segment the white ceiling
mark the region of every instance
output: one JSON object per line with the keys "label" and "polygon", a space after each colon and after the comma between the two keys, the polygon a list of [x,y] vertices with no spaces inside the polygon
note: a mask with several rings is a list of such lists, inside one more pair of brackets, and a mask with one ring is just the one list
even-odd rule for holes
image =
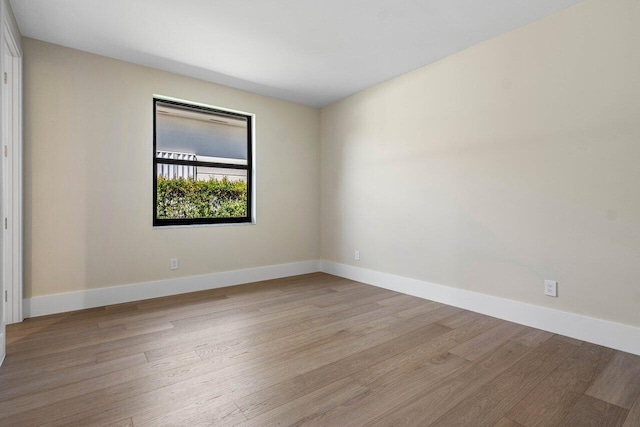
{"label": "white ceiling", "polygon": [[324,106],[373,85],[432,62],[577,3],[582,0],[247,0],[10,0],[22,34],[29,37],[238,88],[317,107]]}

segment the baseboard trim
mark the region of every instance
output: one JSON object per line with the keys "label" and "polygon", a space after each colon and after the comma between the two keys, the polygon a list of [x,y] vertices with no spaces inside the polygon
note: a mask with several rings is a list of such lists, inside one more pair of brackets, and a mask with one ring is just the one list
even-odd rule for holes
{"label": "baseboard trim", "polygon": [[479,293],[431,283],[401,276],[329,261],[320,261],[320,270],[326,273],[410,295],[435,301],[551,332],[638,355],[640,355],[640,328],[632,326],[521,302]]}
{"label": "baseboard trim", "polygon": [[319,272],[319,261],[313,260],[300,262],[221,272],[209,274],[110,287],[66,293],[42,296],[24,299],[23,311],[26,318],[122,303],[172,295],[218,288],[315,272]]}
{"label": "baseboard trim", "polygon": [[329,261],[312,260],[300,262],[221,272],[204,275],[186,277],[36,297],[24,299],[23,307],[25,318],[66,312],[102,306],[230,286],[315,272],[319,271],[402,293],[443,303],[517,323],[623,351],[640,355],[640,328],[632,326],[484,294],[431,283],[406,277]]}

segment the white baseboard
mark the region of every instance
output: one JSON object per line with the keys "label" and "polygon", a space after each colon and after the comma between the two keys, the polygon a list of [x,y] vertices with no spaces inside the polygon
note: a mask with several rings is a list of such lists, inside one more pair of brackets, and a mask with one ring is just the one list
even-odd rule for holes
{"label": "white baseboard", "polygon": [[460,289],[431,283],[396,275],[328,261],[320,261],[320,268],[323,272],[410,295],[435,301],[551,332],[619,350],[640,355],[640,327],[636,327],[572,313]]}
{"label": "white baseboard", "polygon": [[640,327],[632,326],[488,295],[427,282],[396,275],[333,262],[312,260],[308,261],[238,270],[134,284],[52,295],[24,299],[24,317],[33,317],[146,299],[204,290],[321,271],[327,273],[406,294],[439,302],[551,332],[635,354],[640,356]]}
{"label": "white baseboard", "polygon": [[25,299],[23,308],[25,318],[65,312],[108,305],[205,290],[259,281],[310,273],[319,271],[319,261],[313,260],[300,262],[237,270],[202,275],[125,285],[29,298]]}

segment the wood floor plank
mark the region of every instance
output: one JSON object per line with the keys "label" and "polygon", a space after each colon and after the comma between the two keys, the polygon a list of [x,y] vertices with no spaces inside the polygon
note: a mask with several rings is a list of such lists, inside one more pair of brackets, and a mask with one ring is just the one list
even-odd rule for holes
{"label": "wood floor plank", "polygon": [[429,388],[445,377],[452,374],[471,363],[463,358],[448,353],[442,356],[424,362],[420,367],[396,377],[385,383],[376,383],[375,387],[369,386],[370,392],[345,402],[338,406],[325,411],[310,418],[312,422],[316,419],[325,425],[363,425],[373,420],[393,408],[411,399],[425,389]]}
{"label": "wood floor plank", "polygon": [[96,426],[221,425],[261,426],[265,425],[384,426],[418,425],[519,427],[524,426],[640,425],[639,357],[445,305],[321,273],[304,275],[46,316],[7,326],[7,357],[0,371],[0,425]]}
{"label": "wood floor plank", "polygon": [[[481,314],[465,310],[463,311],[440,321],[438,323],[449,328],[453,329],[457,328],[474,321],[484,318],[488,317]],[[495,319],[496,321],[499,319]]]}
{"label": "wood floor plank", "polygon": [[226,316],[222,314],[214,320],[199,323],[197,327],[183,327],[179,322],[172,322],[175,329],[161,335],[149,336],[145,339],[140,339],[133,342],[96,351],[96,356],[99,361],[103,361],[126,356],[133,353],[143,352],[152,358],[162,358],[173,355],[194,351],[203,344],[203,340],[210,336],[214,336],[219,340],[242,334],[239,329],[245,328],[245,332],[251,330],[251,325],[259,325],[263,329],[271,325],[271,322],[290,316],[301,316],[305,317],[322,315],[321,311],[312,306],[303,306],[272,314],[266,314],[256,310],[238,313],[231,313]]}
{"label": "wood floor plank", "polygon": [[[39,349],[31,354],[16,354],[8,355],[6,360],[8,369],[14,370],[23,370],[38,369],[43,366],[54,363],[63,364],[70,359],[88,356],[95,357],[98,352],[117,347],[126,346],[133,342],[142,341],[163,336],[166,334],[171,334],[172,328],[168,327],[156,328],[155,327],[144,330],[127,331],[123,329],[117,335],[111,331],[106,331],[92,340],[79,340],[75,342],[62,342],[59,348],[57,345],[49,345],[47,348]],[[127,355],[134,354],[140,352],[134,352]]]}
{"label": "wood floor plank", "polygon": [[465,369],[460,370],[436,384],[431,388],[427,388],[415,397],[388,411],[370,424],[372,426],[406,426],[429,425],[446,413],[458,404],[475,393],[498,375],[511,367],[532,350],[525,346],[514,342],[508,341],[496,350],[473,362]]}
{"label": "wood floor plank", "polygon": [[[87,309],[74,311],[26,319],[20,323],[15,323],[7,326],[7,332],[12,332],[26,329],[30,329],[34,330],[44,328],[55,327],[56,329],[61,328],[68,322],[76,324],[80,321],[87,318],[92,319],[98,316],[103,316],[107,314],[105,307],[98,307]],[[124,311],[133,311],[137,310],[137,307],[127,307]]]}
{"label": "wood floor plank", "polygon": [[208,404],[205,402],[199,405],[194,405],[166,413],[160,411],[156,411],[154,418],[148,419],[133,418],[133,424],[137,427],[141,426],[152,427],[161,425],[166,426],[214,426],[219,427],[230,426],[234,426],[246,421],[246,418],[234,402],[229,402],[218,406]]}
{"label": "wood floor plank", "polygon": [[[117,358],[157,348],[165,348],[167,354],[159,355],[158,358],[190,352],[194,348],[184,348],[184,341],[191,339],[197,343],[215,331],[205,331],[209,328],[217,328],[226,332],[232,330],[225,321],[220,326],[216,324],[206,325],[202,328],[196,328],[200,332],[193,335],[185,335],[182,331],[168,330],[154,333],[135,335],[128,338],[91,345],[91,343],[83,343],[84,347],[81,351],[64,351],[38,357],[23,358],[20,363],[29,366],[40,366],[45,359],[48,363],[58,360],[66,360],[70,354],[79,355],[83,352],[90,355],[97,355],[100,362],[112,358]],[[229,311],[216,309],[217,314],[224,318],[224,313]],[[9,359],[15,363],[17,358]],[[238,315],[235,307],[233,314]],[[245,311],[243,307],[239,316]]]}
{"label": "wood floor plank", "polygon": [[581,397],[593,381],[602,371],[614,355],[615,351],[598,345],[585,343],[581,346],[566,360],[548,376],[528,395],[507,414],[508,417],[526,427],[537,427],[557,425]]}
{"label": "wood floor plank", "polygon": [[518,423],[508,418],[503,418],[495,424],[494,427],[524,427]]}
{"label": "wood floor plank", "polygon": [[618,352],[613,358],[602,374],[598,376],[591,387],[587,390],[586,394],[609,403],[628,409],[630,409],[640,395],[640,357],[626,353]]}
{"label": "wood floor plank", "polygon": [[573,338],[556,334],[555,336],[554,334],[554,338],[557,339],[567,342],[574,345],[578,346],[582,345],[583,341]]}
{"label": "wood floor plank", "polygon": [[[198,309],[203,307],[218,318],[224,318],[226,314],[234,314],[263,309],[274,304],[280,305],[311,298],[319,295],[313,290],[306,295],[283,295],[279,298],[270,298],[266,301],[262,301],[258,298],[249,305],[244,304],[231,306],[227,304],[223,306],[218,305],[217,299],[211,303],[208,291],[203,293],[206,301],[194,305],[192,297],[190,308],[197,311],[191,315],[196,315]],[[110,349],[116,346],[122,348],[129,348],[137,342],[150,342],[165,341],[167,336],[180,333],[175,331],[162,331],[158,333],[135,337],[125,340],[120,340],[104,343],[103,347]],[[45,357],[41,357],[31,354],[26,357],[15,358],[8,357],[4,366],[13,366],[16,362],[22,365],[28,365],[32,364],[38,366]],[[46,361],[63,360],[69,357],[66,351],[59,351],[59,347],[52,346],[54,353],[46,356]],[[90,310],[91,317],[88,319],[72,313],[75,317],[79,317],[78,322],[94,321],[97,314],[101,316],[105,313],[105,309],[97,310]],[[183,307],[169,307],[166,312],[184,311]],[[126,319],[139,315],[139,311],[133,314],[129,312],[123,313]],[[95,349],[89,343],[83,343],[88,352]],[[127,353],[117,355],[119,357],[140,352],[140,350],[134,350]],[[113,313],[106,315],[108,320],[114,318]],[[178,297],[181,302],[185,295],[178,295]],[[106,350],[97,348],[96,351],[104,351]],[[388,292],[393,295],[397,295],[397,293]],[[216,299],[221,295],[215,294]],[[68,326],[75,323],[67,323]],[[77,356],[79,352],[73,352]],[[116,318],[119,313],[115,312]],[[242,284],[241,288],[247,286]],[[154,313],[154,318],[158,315]]]}
{"label": "wood floor plank", "polygon": [[133,421],[130,417],[125,419],[116,421],[117,422],[110,423],[105,425],[105,427],[132,427],[134,426]]}
{"label": "wood floor plank", "polygon": [[503,322],[495,327],[453,348],[451,353],[472,361],[493,350],[499,347],[511,338],[517,335],[526,328],[523,326],[508,322]]}
{"label": "wood floor plank", "polygon": [[[87,422],[109,419],[120,419],[127,414],[161,406],[173,405],[178,396],[193,396],[187,392],[191,388],[204,387],[204,391],[208,392],[219,384],[236,377],[242,377],[245,373],[248,377],[269,366],[264,359],[259,359],[252,365],[247,365],[237,370],[230,362],[226,368],[220,367],[218,361],[202,361],[199,357],[196,361],[190,360],[183,366],[176,365],[163,376],[150,376],[148,370],[124,371],[119,376],[103,377],[93,392],[82,394],[86,387],[84,383],[76,384],[69,390],[62,389],[62,394],[47,395],[30,402],[32,406],[28,412],[23,411],[15,417],[9,417],[5,419],[15,424],[37,424],[46,419],[61,419],[61,424],[80,424],[80,420]],[[272,381],[277,381],[279,373],[274,373]],[[97,407],[91,403],[97,401],[102,404]],[[197,393],[207,399],[207,393]],[[340,341],[335,338],[333,341],[339,345]],[[73,414],[64,419],[65,413]],[[315,350],[323,350],[321,346]],[[18,405],[24,403],[17,400]],[[7,415],[0,412],[1,416]],[[309,356],[308,352],[303,354]],[[76,390],[80,386],[80,391]]]}
{"label": "wood floor plank", "polygon": [[[213,305],[221,308],[211,311],[230,310],[238,306],[243,307],[253,305],[253,309],[266,308],[274,304],[294,299],[307,298],[321,294],[332,293],[331,287],[337,283],[341,283],[340,289],[347,288],[351,289],[354,283],[343,279],[335,280],[320,279],[321,286],[313,286],[305,292],[301,292],[306,286],[317,284],[317,280],[310,283],[304,281],[306,277],[296,276],[288,281],[297,285],[302,285],[297,296],[289,292],[282,292],[283,286],[277,288],[278,281],[269,281],[231,287],[171,296],[80,311],[49,316],[44,316],[45,320],[29,319],[20,324],[8,325],[12,328],[20,328],[24,324],[30,325],[43,323],[47,325],[54,322],[56,330],[73,325],[84,323],[93,323],[115,319],[121,319],[128,321],[132,318],[140,318],[155,317],[179,312],[197,315],[199,309],[203,308],[206,312]],[[233,296],[233,308],[228,304],[218,305],[218,301],[229,298],[226,294]],[[361,288],[367,285],[356,284]],[[266,289],[261,289],[263,282]],[[268,284],[273,285],[269,289]],[[53,322],[48,318],[53,318]]]}
{"label": "wood floor plank", "polygon": [[495,326],[498,321],[495,318],[485,317],[479,319],[475,322],[471,322],[450,331],[431,340],[420,343],[414,347],[362,370],[352,376],[366,386],[374,386],[378,383],[382,383],[387,382],[391,378],[410,372],[420,366],[424,361],[432,358],[439,354],[446,354],[450,349],[463,342]]}
{"label": "wood floor plank", "polygon": [[[307,340],[330,333],[349,328],[349,331],[355,334],[362,331],[361,325],[367,325],[390,318],[402,308],[378,306],[374,304],[361,305],[337,312],[315,317],[302,322],[298,321],[288,324],[256,330],[247,335],[234,334],[239,336],[226,341],[217,340],[217,342],[199,345],[196,350],[203,359],[218,357],[221,353],[226,353],[266,343],[273,343],[294,336],[298,338],[295,342]],[[156,353],[148,352],[148,356],[154,358]]]}
{"label": "wood floor plank", "polygon": [[[157,407],[175,403],[175,396],[185,395],[187,390],[194,387],[208,388],[225,382],[236,392],[240,390],[267,387],[272,384],[310,369],[359,351],[362,346],[373,346],[391,339],[395,336],[395,330],[380,330],[367,336],[367,341],[359,340],[356,346],[346,346],[333,336],[326,344],[311,349],[311,354],[304,348],[296,354],[289,354],[288,358],[275,355],[267,355],[271,360],[271,370],[263,357],[253,358],[239,368],[237,363],[230,361],[226,367],[220,367],[220,360],[206,361],[186,366],[169,373],[165,377],[155,378],[151,382],[145,377],[111,385],[109,390],[98,390],[94,393],[63,401],[51,408],[39,408],[23,414],[15,420],[27,423],[40,419],[57,407],[61,406],[78,413],[70,418],[61,420],[62,424],[72,424],[83,418],[93,423],[103,422],[107,417],[122,418],[142,407],[147,411]],[[91,409],[83,412],[83,408],[95,400],[101,400],[102,408],[97,415]],[[378,306],[381,311],[396,312],[402,308]],[[260,381],[256,381],[252,376],[262,371],[270,373],[259,377]],[[444,317],[452,311],[444,307],[441,312]],[[292,369],[296,357],[301,360],[296,369]],[[221,397],[228,399],[234,397],[233,392]],[[240,383],[230,383],[232,378],[241,379]],[[209,394],[205,393],[198,398],[208,399]],[[126,399],[134,396],[136,398],[123,404]],[[407,323],[409,329],[417,327]],[[215,397],[219,394],[214,390]]]}
{"label": "wood floor plank", "polygon": [[228,341],[200,345],[197,349],[199,355],[204,359],[216,358],[222,353],[228,353],[234,351],[246,351],[246,347],[255,347],[264,343],[289,345],[311,340],[321,336],[344,330],[354,335],[364,335],[366,331],[370,332],[376,329],[384,329],[380,325],[390,322],[395,324],[398,320],[397,315],[405,311],[403,307],[385,307],[374,304],[356,305],[348,309],[340,306],[342,310],[335,312],[330,311],[324,316],[320,316],[301,322],[297,321],[282,327],[270,328],[260,331],[253,331],[250,335],[240,336]]}
{"label": "wood floor plank", "polygon": [[70,384],[86,380],[148,363],[148,361],[144,354],[140,353],[131,356],[103,363],[98,363],[84,366],[62,374],[56,372],[47,375],[43,374],[26,380],[22,378],[17,378],[12,381],[4,381],[0,379],[0,401],[8,400],[32,393],[41,393],[45,391],[57,388]]}
{"label": "wood floor plank", "polygon": [[65,329],[59,328],[43,327],[17,330],[11,333],[11,338],[12,342],[34,340],[40,340],[48,337],[61,338],[69,335],[73,335],[87,331],[94,331],[98,329],[98,325],[95,323],[90,323],[78,325],[72,324],[73,326]]}
{"label": "wood floor plank", "polygon": [[318,423],[322,423],[322,414],[351,400],[359,397],[368,392],[368,388],[363,386],[349,377],[346,377],[303,396],[299,397],[260,415],[240,424],[239,427],[255,427],[288,426]]}
{"label": "wood floor plank", "polygon": [[640,396],[631,408],[625,420],[624,427],[633,427],[640,426]]}
{"label": "wood floor plank", "polygon": [[262,413],[270,410],[297,396],[303,395],[337,380],[350,375],[369,366],[403,351],[421,340],[429,340],[450,330],[440,325],[431,324],[420,328],[352,355],[275,385],[235,400],[245,415],[250,419]]}
{"label": "wood floor plank", "polygon": [[517,403],[533,389],[544,378],[575,351],[576,347],[571,344],[551,338],[534,349],[522,359],[501,374],[472,395],[455,406],[433,424],[435,426],[468,425],[483,426],[492,426],[498,421]]}
{"label": "wood floor plank", "polygon": [[[353,353],[354,349],[348,350],[346,346],[333,346],[335,339],[327,343],[329,352],[316,355],[306,352],[297,355],[298,362],[296,364],[296,357],[290,358],[282,357],[286,362],[274,359],[271,367],[261,360],[253,366],[259,371],[263,371],[270,375],[263,375],[261,381],[257,382],[247,375],[239,375],[236,369],[230,370],[231,376],[222,372],[206,375],[191,375],[187,381],[178,383],[170,387],[171,391],[170,395],[181,396],[186,394],[181,391],[192,388],[195,384],[206,390],[212,386],[218,387],[219,383],[229,387],[228,393],[224,396],[220,396],[219,388],[210,393],[209,392],[199,393],[195,400],[195,404],[204,400],[216,401],[219,397],[224,402],[241,395],[249,393],[254,389],[267,387],[271,383],[276,383],[287,376],[293,376],[297,372],[301,373],[320,363],[324,363],[335,359],[339,359],[341,355]],[[163,405],[162,399],[167,397],[167,393],[158,393],[154,391],[137,397],[139,405],[145,408],[145,412],[156,411],[158,406]],[[123,410],[129,407],[131,411],[133,403],[127,401],[125,405],[117,404],[112,410],[112,414],[121,416]],[[373,343],[378,341],[385,336],[377,331],[372,338],[379,337],[371,342]],[[165,403],[175,405],[175,399]],[[101,420],[89,417],[92,422]],[[189,396],[186,400],[194,401]],[[234,382],[233,378],[241,380]]]}
{"label": "wood floor plank", "polygon": [[[59,402],[86,396],[94,390],[104,390],[116,385],[121,384],[128,378],[137,377],[144,378],[155,373],[161,373],[165,371],[188,365],[198,360],[193,356],[177,358],[170,363],[166,361],[158,361],[128,368],[97,377],[56,388],[18,397],[0,402],[0,420],[18,414],[29,416],[36,414],[36,409]],[[41,423],[48,418],[40,418]],[[15,422],[16,425],[22,422]]]}
{"label": "wood floor plank", "polygon": [[[131,329],[121,329],[109,330],[86,337],[80,340],[74,339],[68,340],[64,340],[58,345],[54,346],[45,344],[38,346],[38,342],[29,343],[28,351],[20,346],[17,351],[28,352],[30,358],[45,357],[55,352],[62,352],[79,349],[87,346],[118,342],[126,338],[139,336],[173,329],[173,325],[169,322],[150,326]],[[14,356],[17,352],[12,350],[10,354],[7,350],[7,356]]]}
{"label": "wood floor plank", "polygon": [[320,296],[327,296],[337,292],[324,289],[313,290],[308,293],[288,294],[274,288],[267,297],[254,295],[248,295],[244,298],[230,298],[224,295],[208,298],[204,301],[195,300],[188,304],[173,306],[159,310],[154,305],[145,310],[140,310],[125,317],[111,316],[103,318],[99,323],[99,327],[107,327],[124,323],[153,319],[162,319],[170,322],[202,316],[220,317],[219,313],[235,309],[249,308],[249,310],[263,308],[268,304],[294,303]]}
{"label": "wood floor plank", "polygon": [[21,381],[55,372],[59,372],[94,364],[98,362],[95,355],[76,355],[70,354],[66,359],[51,361],[47,361],[46,363],[34,364],[23,366],[18,366],[4,367],[4,369],[0,369],[0,383],[4,380],[11,381]]}
{"label": "wood floor plank", "polygon": [[530,347],[534,347],[537,346],[548,339],[554,336],[553,333],[532,328],[527,328],[519,334],[512,338],[513,341],[517,342]]}
{"label": "wood floor plank", "polygon": [[617,427],[622,426],[628,414],[628,410],[593,397],[584,394],[580,399],[558,425],[569,426],[592,427]]}
{"label": "wood floor plank", "polygon": [[17,355],[21,353],[30,354],[32,349],[37,349],[42,346],[47,346],[55,342],[56,346],[69,341],[73,342],[78,341],[78,338],[89,338],[93,336],[104,334],[113,331],[121,331],[125,329],[124,325],[107,329],[100,329],[96,323],[85,323],[77,325],[72,324],[74,327],[61,328],[41,329],[34,333],[20,337],[16,341],[12,340],[11,353]]}

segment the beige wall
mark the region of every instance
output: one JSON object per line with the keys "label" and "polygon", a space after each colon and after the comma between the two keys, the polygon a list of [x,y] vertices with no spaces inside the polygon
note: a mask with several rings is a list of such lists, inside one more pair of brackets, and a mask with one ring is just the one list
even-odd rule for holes
{"label": "beige wall", "polygon": [[[33,40],[24,38],[25,125],[25,297],[314,259],[325,259],[640,326],[640,48],[640,3],[636,0],[588,0],[562,12],[355,95],[321,111],[310,108]],[[152,184],[151,179],[152,121],[151,98],[154,93],[251,112],[257,114],[257,225],[161,229],[151,227]],[[559,299],[542,295],[543,279],[559,280]],[[169,271],[170,257],[180,258],[179,271]],[[361,250],[361,262],[353,261],[353,250]]]}
{"label": "beige wall", "polygon": [[[321,249],[325,259],[615,321],[640,326],[640,47],[640,3],[636,0],[588,0],[569,9],[352,96],[322,110],[321,131],[321,170],[322,182]],[[559,280],[559,299],[543,296],[543,279]],[[361,250],[361,262],[353,261],[353,250]]]}
{"label": "beige wall", "polygon": [[[313,259],[319,258],[319,110],[225,87],[25,38],[24,45],[25,167],[25,297],[35,296]],[[256,121],[257,225],[161,229],[152,228],[152,94],[158,94],[255,113]],[[171,257],[179,257],[180,270],[169,271]]]}

